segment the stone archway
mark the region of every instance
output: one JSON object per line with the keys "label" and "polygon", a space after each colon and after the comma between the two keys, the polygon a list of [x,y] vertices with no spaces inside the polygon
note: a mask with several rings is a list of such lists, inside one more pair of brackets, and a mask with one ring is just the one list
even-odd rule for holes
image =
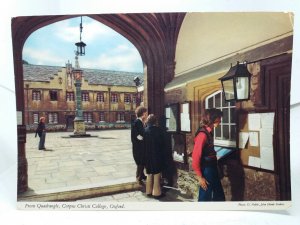
{"label": "stone archway", "polygon": [[[27,38],[36,30],[52,23],[78,16],[88,16],[110,27],[125,37],[135,45],[139,52],[144,63],[145,73],[145,102],[150,112],[159,116],[163,115],[164,105],[164,88],[167,83],[171,81],[174,76],[175,62],[175,53],[178,34],[186,13],[146,13],[136,14],[105,14],[83,15],[67,15],[45,16],[39,16],[17,17],[12,19],[12,34],[16,97],[16,108],[18,112],[22,112],[23,122],[24,120],[24,88],[23,79],[22,52],[23,46]],[[18,133],[18,193],[25,192],[28,188],[27,162],[25,153],[26,133],[26,128],[24,124],[20,124],[17,129]]]}

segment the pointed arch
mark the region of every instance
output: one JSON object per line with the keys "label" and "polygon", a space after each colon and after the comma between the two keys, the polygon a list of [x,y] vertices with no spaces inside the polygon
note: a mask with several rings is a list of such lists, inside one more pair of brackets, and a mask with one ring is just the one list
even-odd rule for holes
{"label": "pointed arch", "polygon": [[[17,111],[24,112],[24,102],[22,56],[22,52],[23,46],[27,38],[35,31],[40,28],[59,21],[80,16],[88,16],[110,27],[128,39],[138,50],[143,60],[145,71],[145,93],[146,105],[150,112],[159,116],[163,115],[164,105],[164,88],[167,83],[171,81],[174,76],[175,66],[175,53],[178,34],[186,13],[133,13],[131,14],[104,14],[82,15],[65,15],[16,17],[12,19],[12,34],[14,65],[16,96],[16,104]],[[25,153],[26,132],[25,125],[18,125],[18,192],[20,193],[27,190],[27,163]]]}

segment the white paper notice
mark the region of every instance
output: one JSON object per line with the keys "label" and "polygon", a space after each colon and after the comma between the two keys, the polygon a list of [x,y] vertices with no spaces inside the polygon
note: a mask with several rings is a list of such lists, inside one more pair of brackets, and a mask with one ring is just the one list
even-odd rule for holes
{"label": "white paper notice", "polygon": [[260,146],[263,147],[273,147],[273,129],[261,129],[260,132]]}
{"label": "white paper notice", "polygon": [[170,114],[171,116],[170,112],[170,108],[168,107],[169,108],[165,108],[165,110],[166,118],[170,118]]}
{"label": "white paper notice", "polygon": [[240,132],[239,135],[239,148],[244,149],[248,140],[249,136],[249,133],[247,132]]}
{"label": "white paper notice", "polygon": [[249,156],[249,158],[248,165],[254,167],[258,167],[259,169],[261,165],[260,158],[252,156]]}
{"label": "white paper notice", "polygon": [[274,163],[273,148],[271,147],[262,147],[260,148],[261,168],[269,170],[274,170]]}
{"label": "white paper notice", "polygon": [[274,115],[276,114],[272,113],[261,113],[261,123],[262,129],[273,129],[274,119]]}
{"label": "white paper notice", "polygon": [[260,131],[260,152],[261,164],[261,168],[269,170],[274,170],[274,166],[273,139],[273,133],[274,113],[261,113],[261,121],[262,127]]}
{"label": "white paper notice", "polygon": [[257,147],[259,146],[259,139],[258,132],[249,132],[249,142],[250,146]]}
{"label": "white paper notice", "polygon": [[180,119],[181,123],[181,131],[185,131],[190,132],[190,121],[189,114],[187,114],[181,113],[180,115],[181,119],[180,117],[181,121]]}
{"label": "white paper notice", "polygon": [[189,103],[186,103],[182,104],[182,113],[185,114],[189,114]]}
{"label": "white paper notice", "polygon": [[255,113],[254,115],[253,113],[251,114],[252,113],[248,114],[248,130],[258,130],[256,131],[260,130],[261,126],[261,118],[260,114]]}

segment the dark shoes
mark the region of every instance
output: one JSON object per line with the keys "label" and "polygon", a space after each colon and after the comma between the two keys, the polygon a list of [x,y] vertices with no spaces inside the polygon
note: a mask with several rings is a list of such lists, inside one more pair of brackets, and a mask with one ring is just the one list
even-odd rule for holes
{"label": "dark shoes", "polygon": [[146,181],[147,177],[148,176],[142,175],[140,179],[140,180],[145,181]]}
{"label": "dark shoes", "polygon": [[152,198],[157,199],[157,200],[162,198],[166,196],[163,192],[162,194],[158,196],[154,196],[151,194],[146,194],[147,199],[148,198]]}
{"label": "dark shoes", "polygon": [[39,148],[39,150],[46,150],[46,148]]}

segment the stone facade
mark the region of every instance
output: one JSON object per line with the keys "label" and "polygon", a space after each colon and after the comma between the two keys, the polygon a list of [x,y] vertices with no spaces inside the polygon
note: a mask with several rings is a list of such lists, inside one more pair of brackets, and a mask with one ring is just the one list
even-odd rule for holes
{"label": "stone facade", "polygon": [[[279,174],[274,170],[264,170],[250,166],[248,166],[248,154],[246,157],[243,155],[246,150],[238,148],[238,135],[235,140],[236,144],[235,151],[219,161],[219,169],[221,180],[225,193],[226,201],[266,201],[283,200],[289,197],[284,197],[280,191]],[[182,103],[188,101],[192,104],[190,113],[191,121],[191,132],[178,132],[184,135],[186,140],[186,152],[188,159],[186,165],[178,166],[177,170],[178,174],[178,178],[177,182],[178,188],[195,199],[198,197],[198,183],[196,179],[195,174],[191,166],[192,162],[191,154],[192,154],[194,142],[194,134],[198,127],[201,113],[205,110],[206,106],[205,100],[213,93],[217,93],[222,90],[221,83],[218,79],[225,74],[221,73],[205,77],[188,83],[183,86],[172,89],[166,90],[165,98],[166,104]],[[266,101],[263,99],[266,94],[272,96],[272,92],[275,88],[268,88],[268,92],[263,92],[267,84],[263,82],[264,78],[261,72],[262,66],[260,61],[248,64],[248,69],[253,76],[251,77],[250,90],[250,100],[235,103],[236,119],[237,128],[236,133],[243,129],[243,125],[247,122],[247,117],[242,117],[243,113],[256,112],[271,110],[276,112],[276,108],[267,109]],[[276,64],[287,59],[278,57],[274,62]],[[281,149],[277,149],[274,145],[275,157]],[[274,136],[279,135],[276,131],[276,127],[274,124]],[[274,158],[275,169],[278,163],[278,159]],[[275,105],[275,103],[270,103],[270,105]]]}
{"label": "stone facade", "polygon": [[[136,73],[90,69],[83,69],[83,76],[81,90],[82,94],[81,98],[82,102],[83,115],[85,122],[86,130],[93,129],[129,128],[131,120],[134,118],[134,111],[137,106],[143,102],[142,93],[137,93],[137,88],[133,80],[138,76],[143,82],[143,73]],[[72,64],[66,64],[66,67],[45,66],[31,65],[23,65],[24,75],[25,123],[28,131],[34,131],[38,121],[41,116],[46,116],[47,130],[52,131],[73,129],[73,121],[75,116],[76,106],[76,89],[74,85],[74,78],[72,74]]]}

